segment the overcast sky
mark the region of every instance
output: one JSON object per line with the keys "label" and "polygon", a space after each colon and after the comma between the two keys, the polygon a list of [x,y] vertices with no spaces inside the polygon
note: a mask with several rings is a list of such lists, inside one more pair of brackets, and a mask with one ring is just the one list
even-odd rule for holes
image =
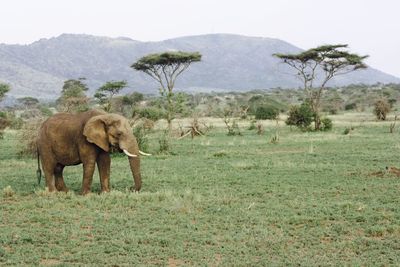
{"label": "overcast sky", "polygon": [[400,77],[400,0],[1,0],[0,13],[0,43],[15,44],[27,44],[43,38],[55,37],[63,33],[79,33],[115,37],[123,36],[142,41],[157,41],[175,37],[213,33],[229,33],[253,36],[278,38],[305,49],[323,44],[348,43],[352,52],[371,55],[367,63],[373,67],[393,75]]}

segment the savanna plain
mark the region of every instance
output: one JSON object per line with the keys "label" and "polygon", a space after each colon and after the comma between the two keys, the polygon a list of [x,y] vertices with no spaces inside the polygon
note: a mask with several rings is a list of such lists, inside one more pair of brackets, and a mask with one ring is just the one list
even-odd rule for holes
{"label": "savanna plain", "polygon": [[[386,166],[400,167],[399,157],[400,147],[400,128],[389,134],[390,117],[388,122],[376,122],[372,114],[350,112],[331,116],[335,127],[329,132],[303,132],[280,121],[278,127],[273,122],[263,121],[265,132],[262,136],[249,129],[246,121],[239,122],[242,136],[227,136],[225,128],[216,125],[207,135],[195,138],[171,139],[171,152],[167,154],[156,153],[160,131],[154,131],[149,137],[149,151],[154,155],[142,158],[143,187],[141,193],[134,193],[129,190],[133,183],[126,157],[115,154],[112,159],[111,182],[113,190],[109,193],[99,195],[100,187],[98,176],[94,177],[91,194],[84,196],[79,195],[82,179],[82,165],[65,168],[65,181],[71,192],[65,193],[48,193],[42,185],[36,183],[37,159],[17,156],[17,131],[8,129],[0,143],[0,265],[40,265],[153,266],[289,266],[293,265],[384,266],[400,264],[400,178],[384,170]],[[271,143],[271,136],[280,137]]]}

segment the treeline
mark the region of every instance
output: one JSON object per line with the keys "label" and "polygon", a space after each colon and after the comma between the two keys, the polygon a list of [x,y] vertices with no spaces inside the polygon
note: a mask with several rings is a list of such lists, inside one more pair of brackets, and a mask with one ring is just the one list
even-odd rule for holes
{"label": "treeline", "polygon": [[[46,116],[55,112],[75,112],[82,111],[92,108],[100,108],[110,112],[119,113],[129,118],[138,116],[150,119],[154,121],[165,118],[166,107],[161,96],[144,94],[137,92],[121,95],[112,82],[108,82],[98,90],[93,97],[86,96],[87,88],[82,78],[75,80],[68,80],[64,84],[60,98],[53,102],[43,103],[33,97],[26,97],[17,99],[17,105],[8,108],[8,112],[13,112],[24,119],[41,115]],[[303,91],[299,89],[286,89],[276,88],[269,90],[255,90],[246,92],[202,93],[191,94],[183,92],[175,92],[172,97],[175,118],[182,118],[194,116],[201,117],[223,117],[227,115],[244,119],[250,116],[260,119],[275,119],[279,114],[288,112],[293,105],[299,105],[305,101]],[[376,102],[383,99],[390,105],[391,110],[396,111],[400,98],[400,84],[377,84],[373,85],[351,85],[343,87],[328,88],[322,98],[322,111],[329,115],[352,110],[360,112],[373,109]]]}

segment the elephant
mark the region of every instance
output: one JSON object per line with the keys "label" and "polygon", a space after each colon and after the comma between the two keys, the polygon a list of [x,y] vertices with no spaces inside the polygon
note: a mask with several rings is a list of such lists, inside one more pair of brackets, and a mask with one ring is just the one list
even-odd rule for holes
{"label": "elephant", "polygon": [[114,148],[128,156],[130,167],[134,180],[134,187],[137,192],[141,189],[140,154],[145,155],[149,155],[139,150],[137,141],[131,130],[130,126],[127,119],[121,115],[108,113],[98,110],[92,110],[76,114],[59,113],[48,118],[42,125],[39,131],[37,142],[38,164],[38,171],[40,174],[40,158],[44,173],[47,187],[50,192],[57,191],[69,191],[64,182],[63,173],[64,166],[83,164],[83,173],[82,194],[84,195],[90,192],[95,166],[96,162],[98,168],[101,186],[101,192],[110,192],[110,150]]}

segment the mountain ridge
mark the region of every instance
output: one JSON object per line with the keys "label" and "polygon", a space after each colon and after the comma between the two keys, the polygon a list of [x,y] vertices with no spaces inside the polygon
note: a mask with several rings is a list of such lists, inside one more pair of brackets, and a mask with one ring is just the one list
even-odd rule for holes
{"label": "mountain ridge", "polygon": [[[60,94],[64,80],[85,77],[91,94],[100,86],[107,81],[114,80],[128,80],[129,87],[123,93],[135,91],[154,93],[158,91],[158,84],[145,74],[133,70],[130,66],[141,57],[147,54],[170,50],[199,51],[202,55],[202,62],[192,64],[187,71],[180,76],[176,84],[176,89],[194,91],[198,88],[204,91],[218,90],[235,91],[243,91],[257,89],[266,89],[278,87],[285,88],[292,88],[300,86],[299,82],[294,76],[293,70],[271,55],[275,53],[297,53],[303,50],[283,40],[265,37],[253,37],[231,34],[213,34],[186,36],[159,41],[144,42],[125,37],[119,37],[115,38],[82,34],[63,34],[57,37],[44,38],[27,45],[15,45],[0,44],[0,81],[9,83],[13,89],[8,94],[15,97],[30,96],[52,99],[57,98]],[[379,82],[384,83],[400,83],[400,78],[369,68],[336,78],[330,85],[344,85],[360,83],[371,84]]]}

